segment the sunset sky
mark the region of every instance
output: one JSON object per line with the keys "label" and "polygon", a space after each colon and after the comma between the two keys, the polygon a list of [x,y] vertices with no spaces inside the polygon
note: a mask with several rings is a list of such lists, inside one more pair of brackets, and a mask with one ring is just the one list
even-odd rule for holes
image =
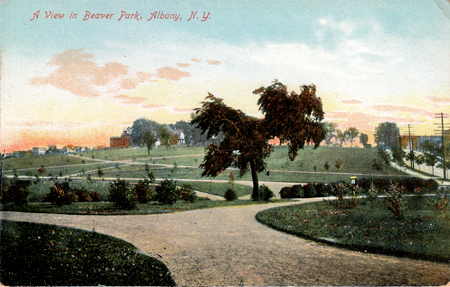
{"label": "sunset sky", "polygon": [[[275,78],[297,92],[300,85],[314,83],[324,104],[325,120],[337,123],[341,129],[355,127],[371,136],[378,123],[389,121],[397,123],[403,132],[407,131],[404,125],[411,124],[414,135],[434,134],[435,113],[450,113],[450,4],[449,0],[343,1],[330,0],[304,1],[137,1],[2,0],[0,4],[1,94],[1,150],[8,152],[52,145],[109,146],[109,138],[120,134],[137,119],[143,117],[163,123],[174,123],[179,120],[189,120],[192,109],[196,108],[209,92],[224,99],[226,104],[258,117],[257,97],[251,93],[257,87],[270,85]],[[85,20],[87,12],[99,18]]]}

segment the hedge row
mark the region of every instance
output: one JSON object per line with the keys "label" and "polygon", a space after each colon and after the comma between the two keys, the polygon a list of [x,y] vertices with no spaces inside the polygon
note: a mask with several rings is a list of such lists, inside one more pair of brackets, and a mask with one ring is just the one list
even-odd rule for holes
{"label": "hedge row", "polygon": [[[416,188],[420,188],[425,193],[429,192],[430,193],[436,192],[439,186],[438,182],[432,179],[423,179],[415,177],[400,177],[396,178],[388,177],[380,177],[378,178],[364,178],[356,180],[356,184],[360,193],[365,194],[368,192],[372,184],[381,192],[388,189],[391,184],[393,184],[404,187],[406,193],[413,194]],[[350,187],[350,184],[342,181],[327,184],[321,183],[310,183],[303,185],[296,185],[284,187],[281,189],[280,194],[281,198],[301,198],[324,197],[332,195],[335,195],[333,191],[333,187],[340,183]]]}

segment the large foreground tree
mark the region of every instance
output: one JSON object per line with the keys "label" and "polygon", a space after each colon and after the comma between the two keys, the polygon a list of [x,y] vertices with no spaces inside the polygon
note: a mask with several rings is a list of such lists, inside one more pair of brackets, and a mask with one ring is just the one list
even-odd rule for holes
{"label": "large foreground tree", "polygon": [[227,168],[231,166],[239,169],[241,178],[250,170],[252,176],[253,186],[252,199],[258,201],[261,197],[259,191],[258,174],[266,169],[265,158],[269,156],[273,149],[273,145],[269,143],[270,139],[278,138],[280,142],[289,145],[289,158],[292,162],[296,158],[299,149],[303,148],[305,144],[313,143],[316,149],[325,137],[325,131],[321,122],[324,116],[321,99],[316,96],[316,89],[314,85],[302,86],[300,94],[293,92],[288,93],[286,86],[276,80],[271,86],[258,88],[253,93],[259,96],[258,104],[264,118],[260,119],[249,116],[239,110],[234,109],[224,104],[223,100],[210,93],[202,103],[202,107],[197,109],[191,123],[201,130],[202,134],[206,133],[208,139],[215,137],[222,132],[224,138],[218,143],[209,144],[203,163],[199,166],[204,169],[202,176],[217,176]]}

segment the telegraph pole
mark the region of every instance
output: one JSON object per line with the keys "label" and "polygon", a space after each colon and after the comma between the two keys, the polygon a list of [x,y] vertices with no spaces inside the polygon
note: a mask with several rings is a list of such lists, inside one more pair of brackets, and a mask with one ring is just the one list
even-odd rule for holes
{"label": "telegraph pole", "polygon": [[444,132],[444,118],[449,118],[449,115],[441,112],[441,113],[436,114],[436,118],[439,119],[440,117],[441,121],[440,123],[434,123],[441,126],[441,128],[437,130],[434,131],[439,132],[441,133],[442,146],[443,158],[443,164],[442,162],[443,168],[443,178],[446,179],[446,164],[445,151]]}

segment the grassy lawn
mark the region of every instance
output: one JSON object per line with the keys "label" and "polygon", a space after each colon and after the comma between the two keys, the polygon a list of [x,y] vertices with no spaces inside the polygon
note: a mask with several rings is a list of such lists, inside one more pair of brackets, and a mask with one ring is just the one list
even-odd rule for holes
{"label": "grassy lawn", "polygon": [[250,186],[235,184],[233,185],[229,183],[215,182],[199,182],[191,181],[187,182],[183,181],[182,183],[181,181],[176,184],[180,186],[184,184],[188,184],[192,185],[194,189],[199,191],[223,197],[225,193],[228,189],[233,189],[236,193],[238,197],[242,197],[251,194],[253,188]]}
{"label": "grassy lawn", "polygon": [[[13,211],[37,213],[57,213],[61,214],[98,215],[136,215],[155,214],[175,212],[221,207],[232,206],[240,206],[258,204],[265,204],[265,202],[248,200],[222,201],[213,201],[203,198],[199,198],[196,202],[192,203],[178,201],[172,205],[161,205],[156,202],[152,202],[145,204],[137,204],[136,208],[130,210],[118,209],[113,203],[107,202],[76,202],[69,205],[64,205],[60,207],[47,203],[30,203],[22,206],[12,205],[0,205],[0,210],[5,211]],[[275,200],[278,202],[282,202],[287,200]]]}
{"label": "grassy lawn", "polygon": [[384,198],[379,198],[374,201],[361,202],[355,209],[337,209],[328,202],[320,202],[276,208],[260,212],[256,215],[257,220],[273,228],[302,237],[351,249],[370,252],[440,261],[450,263],[450,211],[448,207],[445,214],[435,209],[433,204],[437,201],[437,197],[424,197],[419,203],[411,198],[407,198],[406,208],[402,219],[396,220],[392,214],[384,205]]}
{"label": "grassy lawn", "polygon": [[166,266],[157,259],[141,254],[134,246],[120,239],[91,232],[49,225],[16,222],[2,221],[1,237],[2,243],[0,247],[2,283],[9,286],[17,285],[34,286],[41,286],[48,285],[53,286],[62,285],[66,286],[77,285],[85,286],[106,285],[136,285],[153,286],[172,285],[176,284]]}
{"label": "grassy lawn", "polygon": [[[19,175],[35,175],[42,164],[46,169],[40,176],[65,176],[78,173],[93,171],[92,175],[95,176],[98,166],[102,168],[106,177],[115,177],[119,175],[123,178],[142,178],[144,174],[144,168],[143,164],[148,163],[154,171],[156,176],[160,178],[167,177],[189,179],[200,179],[202,170],[197,168],[203,160],[203,156],[197,156],[204,153],[204,147],[189,148],[185,147],[161,148],[151,150],[151,155],[147,157],[147,150],[143,148],[120,149],[80,153],[75,156],[62,155],[32,156],[21,158],[10,158],[4,161],[4,173],[12,176],[14,168]],[[348,173],[371,175],[402,175],[401,171],[391,168],[381,171],[372,170],[372,162],[377,156],[376,149],[330,147],[322,146],[315,150],[311,147],[300,150],[296,160],[292,162],[287,157],[288,151],[286,146],[276,146],[273,153],[267,160],[267,168],[271,174],[260,173],[260,180],[269,181],[302,182],[332,182],[340,180],[348,180],[348,175],[339,173]],[[132,165],[124,166],[124,162],[112,163],[93,162],[92,157],[96,159],[118,161],[129,160]],[[339,172],[334,166],[337,161],[343,165]],[[228,179],[226,171],[216,179]],[[241,180],[251,180],[251,175],[247,174]],[[328,171],[323,167],[327,161],[330,166]],[[176,172],[172,172],[174,165],[179,167]],[[184,169],[180,166],[190,166],[195,168]],[[157,165],[169,165],[169,167],[162,167]],[[291,173],[293,172],[308,172],[306,173]]]}

